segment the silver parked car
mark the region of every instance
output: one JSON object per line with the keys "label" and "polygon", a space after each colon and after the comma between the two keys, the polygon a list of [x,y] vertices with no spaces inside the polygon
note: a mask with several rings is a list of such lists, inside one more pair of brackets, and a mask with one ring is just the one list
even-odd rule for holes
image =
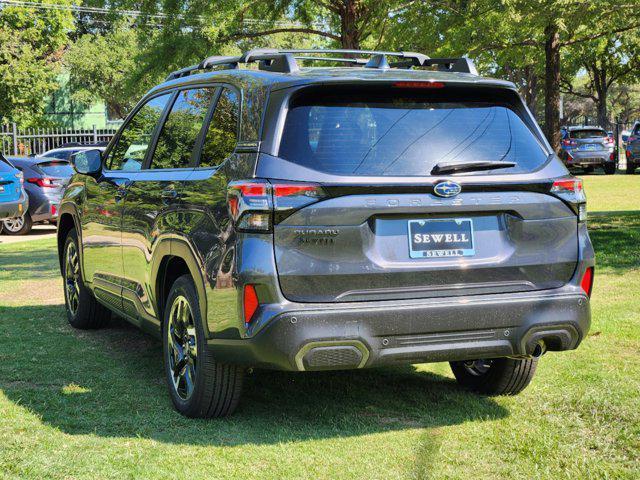
{"label": "silver parked car", "polygon": [[602,128],[591,126],[573,126],[567,128],[562,141],[562,158],[567,167],[581,167],[587,172],[591,172],[597,167],[602,167],[606,174],[614,174],[616,170],[616,163],[615,159],[614,146],[608,133]]}

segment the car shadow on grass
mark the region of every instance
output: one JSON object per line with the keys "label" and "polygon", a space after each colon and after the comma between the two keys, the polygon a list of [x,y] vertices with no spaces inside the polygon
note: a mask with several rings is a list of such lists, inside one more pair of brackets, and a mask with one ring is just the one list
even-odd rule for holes
{"label": "car shadow on grass", "polygon": [[0,279],[4,278],[12,280],[27,280],[53,278],[59,277],[60,275],[56,246],[51,249],[42,248],[30,249],[24,251],[16,252],[10,249],[13,245],[6,247],[0,248]]}
{"label": "car shadow on grass", "polygon": [[220,445],[270,444],[282,442],[354,436],[389,431],[422,428],[432,429],[472,421],[486,421],[506,417],[509,411],[491,399],[460,390],[451,378],[418,370],[412,366],[354,371],[295,373],[257,371],[247,377],[240,406],[234,415],[228,418],[209,420],[186,419],[172,409],[162,371],[160,342],[121,320],[113,320],[107,328],[95,331],[77,331],[68,326],[62,305],[26,307],[0,307],[0,388],[8,399],[38,416],[45,424],[71,435],[88,434],[109,437],[129,437],[146,438],[173,444]]}

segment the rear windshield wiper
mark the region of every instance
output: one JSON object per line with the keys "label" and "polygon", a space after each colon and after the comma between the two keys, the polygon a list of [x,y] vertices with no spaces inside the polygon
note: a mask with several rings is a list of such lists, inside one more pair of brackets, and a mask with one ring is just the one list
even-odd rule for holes
{"label": "rear windshield wiper", "polygon": [[480,171],[514,167],[517,163],[505,161],[472,161],[468,162],[441,162],[435,165],[431,172],[432,175],[461,172]]}

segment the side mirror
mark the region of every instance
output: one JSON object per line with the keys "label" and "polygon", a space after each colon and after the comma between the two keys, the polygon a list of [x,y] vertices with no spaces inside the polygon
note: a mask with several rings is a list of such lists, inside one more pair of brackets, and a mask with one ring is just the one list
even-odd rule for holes
{"label": "side mirror", "polygon": [[79,173],[95,177],[101,173],[102,169],[102,152],[97,149],[91,149],[77,152],[71,155],[70,160],[75,170]]}

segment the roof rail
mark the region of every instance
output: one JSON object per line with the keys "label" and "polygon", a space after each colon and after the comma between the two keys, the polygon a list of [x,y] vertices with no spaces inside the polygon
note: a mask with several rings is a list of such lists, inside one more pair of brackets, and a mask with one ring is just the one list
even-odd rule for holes
{"label": "roof rail", "polygon": [[[198,64],[175,71],[165,79],[170,80],[187,76],[199,71],[205,70],[220,66],[232,69],[237,69],[240,63],[246,64],[258,61],[258,67],[262,70],[283,73],[290,73],[298,71],[299,67],[296,60],[346,63],[356,65],[362,65],[366,68],[387,69],[437,66],[440,71],[468,73],[477,75],[477,71],[472,61],[466,57],[456,58],[431,58],[423,54],[412,52],[393,52],[370,50],[331,49],[300,49],[286,50],[262,48],[249,50],[240,56],[210,56]],[[346,57],[332,57],[327,55],[342,54]],[[397,60],[390,63],[386,57],[392,57]],[[363,55],[369,59],[361,58]]]}

